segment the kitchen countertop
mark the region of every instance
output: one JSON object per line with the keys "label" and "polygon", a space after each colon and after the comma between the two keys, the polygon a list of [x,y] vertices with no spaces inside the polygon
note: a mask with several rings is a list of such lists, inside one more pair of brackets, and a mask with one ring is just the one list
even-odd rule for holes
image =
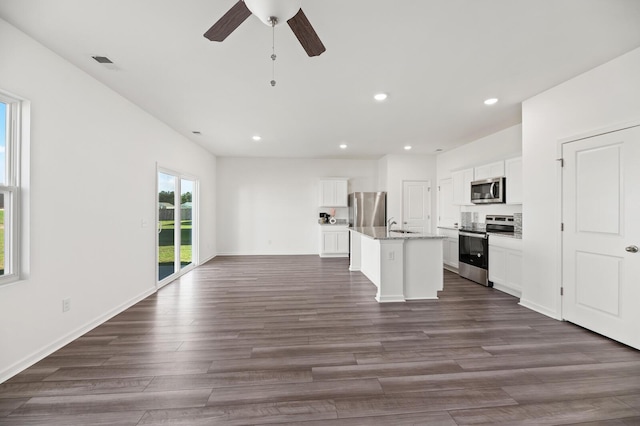
{"label": "kitchen countertop", "polygon": [[349,229],[356,232],[373,239],[379,240],[402,239],[446,239],[446,237],[432,234],[414,233],[409,233],[387,232],[387,227],[381,226],[383,227],[350,227]]}
{"label": "kitchen countertop", "polygon": [[459,230],[459,227],[455,226],[437,226],[438,229],[442,229],[455,230]]}
{"label": "kitchen countertop", "polygon": [[346,219],[337,219],[336,223],[334,224],[328,223],[319,223],[320,226],[327,226],[332,227],[341,226],[343,227],[348,226],[348,223]]}

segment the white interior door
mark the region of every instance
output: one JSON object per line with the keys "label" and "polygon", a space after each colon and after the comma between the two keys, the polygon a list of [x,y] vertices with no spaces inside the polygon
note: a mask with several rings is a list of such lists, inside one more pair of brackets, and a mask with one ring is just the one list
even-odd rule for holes
{"label": "white interior door", "polygon": [[634,347],[640,349],[640,255],[635,247],[640,245],[640,137],[640,126],[563,144],[562,148],[565,165],[563,171],[563,292],[562,306],[564,319]]}
{"label": "white interior door", "polygon": [[424,233],[431,233],[431,225],[430,221],[431,217],[430,181],[403,181],[403,229]]}

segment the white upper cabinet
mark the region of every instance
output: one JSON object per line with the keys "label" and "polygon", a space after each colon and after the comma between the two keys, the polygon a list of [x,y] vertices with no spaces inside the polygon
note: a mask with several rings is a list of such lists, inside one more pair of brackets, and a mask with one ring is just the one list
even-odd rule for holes
{"label": "white upper cabinet", "polygon": [[440,179],[438,186],[438,226],[451,226],[460,221],[460,208],[454,203],[453,192],[453,181],[452,177],[447,179]]}
{"label": "white upper cabinet", "polygon": [[505,176],[505,161],[500,161],[492,163],[476,167],[475,166],[474,173],[474,180],[479,180],[492,178]]}
{"label": "white upper cabinet", "polygon": [[522,157],[519,157],[511,159],[505,161],[506,191],[506,200],[507,204],[522,204],[523,200],[522,184],[523,180],[522,175]]}
{"label": "white upper cabinet", "polygon": [[452,172],[453,192],[453,204],[458,205],[471,205],[471,183],[474,179],[474,168]]}
{"label": "white upper cabinet", "polygon": [[347,207],[348,197],[348,179],[327,179],[320,181],[319,200],[319,207]]}

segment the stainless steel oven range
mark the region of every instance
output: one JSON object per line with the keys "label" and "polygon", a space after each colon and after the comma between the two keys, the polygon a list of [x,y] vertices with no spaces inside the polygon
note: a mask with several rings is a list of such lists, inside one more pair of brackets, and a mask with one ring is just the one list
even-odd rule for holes
{"label": "stainless steel oven range", "polygon": [[498,233],[513,234],[514,230],[514,221],[513,216],[497,215],[486,215],[486,225],[481,224],[471,227],[463,227],[459,229],[459,275],[478,283],[487,286],[492,286],[488,279],[488,264],[489,260],[488,239],[488,233]]}

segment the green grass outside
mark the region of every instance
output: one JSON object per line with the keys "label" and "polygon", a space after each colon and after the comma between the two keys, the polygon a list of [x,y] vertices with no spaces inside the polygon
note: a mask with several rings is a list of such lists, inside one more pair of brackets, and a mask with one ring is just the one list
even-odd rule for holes
{"label": "green grass outside", "polygon": [[[175,221],[171,220],[166,220],[164,221],[160,221],[161,226],[161,230],[159,234],[159,264],[173,264],[175,256],[175,233]],[[181,239],[180,262],[183,264],[187,264],[192,262],[192,220],[184,220],[181,225]]]}
{"label": "green grass outside", "polygon": [[[159,263],[164,264],[173,264],[174,258],[175,246],[159,246]],[[187,246],[183,245],[181,246],[180,259],[181,263],[192,263],[192,245]]]}

